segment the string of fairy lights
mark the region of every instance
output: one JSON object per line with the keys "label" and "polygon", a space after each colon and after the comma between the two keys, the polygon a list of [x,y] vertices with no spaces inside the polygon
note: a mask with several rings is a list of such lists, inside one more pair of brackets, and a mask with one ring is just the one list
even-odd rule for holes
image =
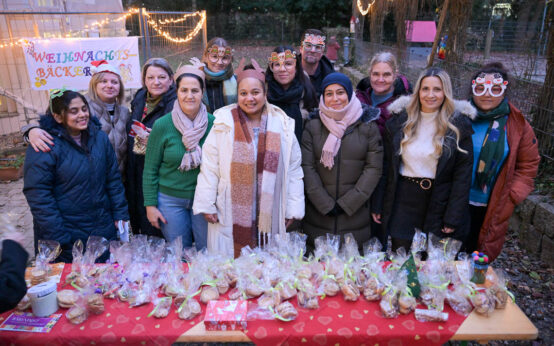
{"label": "string of fairy lights", "polygon": [[[179,17],[173,18],[160,19],[154,20],[149,12],[143,11],[143,14],[148,18],[147,22],[154,31],[159,35],[172,42],[182,44],[191,41],[199,32],[202,28],[206,20],[206,16],[205,12],[199,11],[191,13],[187,13]],[[99,29],[109,24],[122,21],[131,16],[139,13],[139,10],[135,8],[131,8],[124,14],[116,18],[111,18],[107,17],[103,20],[94,22],[83,26],[83,29],[75,31],[71,31],[64,35],[60,34],[51,38],[67,38],[76,37],[84,33]],[[166,30],[164,30],[163,25],[180,23],[192,17],[200,17],[195,27],[187,35],[180,37],[173,36]],[[18,39],[20,40],[3,43],[0,43],[0,48],[19,46],[23,46],[27,45],[29,41],[25,39]]]}
{"label": "string of fairy lights", "polygon": [[372,6],[375,2],[375,0],[370,1],[370,3],[368,3],[367,7],[364,11],[363,6],[363,5],[361,0],[357,0],[357,6],[359,11],[362,16],[364,16],[368,14]]}

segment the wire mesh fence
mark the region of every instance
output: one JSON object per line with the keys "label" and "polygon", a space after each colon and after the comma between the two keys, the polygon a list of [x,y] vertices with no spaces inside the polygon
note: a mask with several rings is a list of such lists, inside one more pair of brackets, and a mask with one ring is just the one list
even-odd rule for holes
{"label": "wire mesh fence", "polygon": [[[29,80],[23,50],[17,42],[21,39],[36,38],[43,39],[63,37],[110,37],[137,36],[141,65],[150,57],[165,57],[174,68],[192,56],[200,56],[206,39],[206,24],[204,12],[147,12],[129,11],[127,12],[105,12],[101,13],[79,12],[66,13],[52,12],[26,12],[22,13],[0,12],[0,77],[0,136],[0,149],[11,146],[22,138],[17,134],[22,126],[36,119],[48,106],[48,95],[46,91],[33,90]],[[126,92],[129,100],[134,92]]]}

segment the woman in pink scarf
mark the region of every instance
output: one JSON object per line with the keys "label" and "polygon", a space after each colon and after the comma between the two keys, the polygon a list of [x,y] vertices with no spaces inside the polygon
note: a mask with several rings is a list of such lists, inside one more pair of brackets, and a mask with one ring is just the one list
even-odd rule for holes
{"label": "woman in pink scarf", "polygon": [[364,242],[370,239],[369,199],[381,176],[383,151],[381,137],[375,120],[379,118],[379,109],[362,104],[353,94],[353,87],[347,76],[341,73],[330,73],[322,82],[323,93],[320,100],[319,109],[311,114],[303,133],[301,149],[306,195],[306,213],[303,223],[304,232],[308,235],[308,247],[313,246],[314,238],[330,233],[341,235],[352,233],[357,241],[360,248]]}

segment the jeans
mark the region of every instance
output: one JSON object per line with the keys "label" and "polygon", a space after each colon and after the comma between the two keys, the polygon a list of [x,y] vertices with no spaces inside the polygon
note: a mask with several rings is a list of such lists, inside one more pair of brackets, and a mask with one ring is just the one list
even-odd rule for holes
{"label": "jeans", "polygon": [[201,214],[197,215],[193,215],[192,209],[193,199],[184,199],[167,195],[160,192],[158,194],[158,209],[166,220],[167,225],[160,221],[161,230],[167,242],[171,242],[178,237],[182,235],[182,243],[185,248],[192,247],[193,239],[197,251],[207,247],[207,222]]}

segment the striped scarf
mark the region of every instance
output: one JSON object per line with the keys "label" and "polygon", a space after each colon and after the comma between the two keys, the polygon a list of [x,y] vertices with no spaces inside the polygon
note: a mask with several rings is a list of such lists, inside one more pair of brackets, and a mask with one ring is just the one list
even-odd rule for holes
{"label": "striped scarf", "polygon": [[[234,256],[239,258],[241,249],[245,246],[256,247],[257,243],[258,232],[270,234],[272,225],[272,216],[276,179],[279,164],[280,150],[280,133],[273,128],[271,120],[266,113],[262,117],[257,149],[257,159],[254,158],[253,133],[249,128],[247,117],[238,106],[232,112],[234,127],[234,138],[231,168],[231,191],[233,230]],[[252,221],[253,203],[256,203],[256,220]],[[252,201],[255,183],[257,183],[257,194],[256,201]],[[257,182],[254,181],[254,171],[256,174]]]}

